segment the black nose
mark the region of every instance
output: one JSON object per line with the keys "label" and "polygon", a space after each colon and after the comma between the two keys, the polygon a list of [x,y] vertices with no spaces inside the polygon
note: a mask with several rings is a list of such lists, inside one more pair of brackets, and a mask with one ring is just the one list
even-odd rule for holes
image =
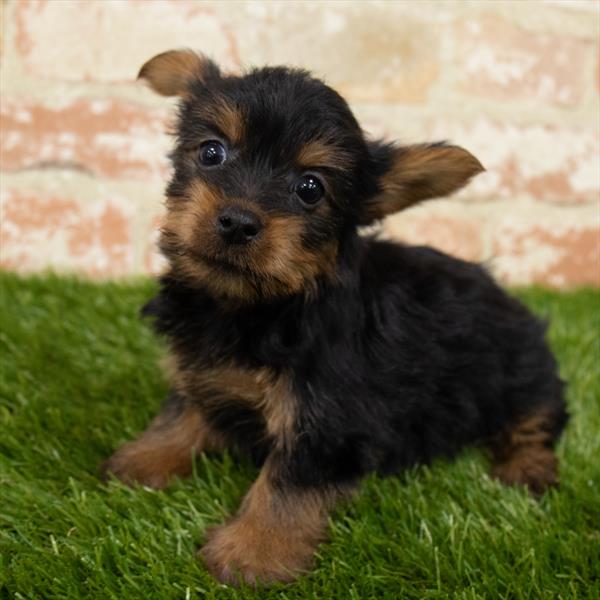
{"label": "black nose", "polygon": [[250,211],[235,207],[230,207],[223,209],[217,220],[217,229],[222,237],[227,243],[234,244],[246,244],[253,240],[260,232],[262,225],[258,217]]}

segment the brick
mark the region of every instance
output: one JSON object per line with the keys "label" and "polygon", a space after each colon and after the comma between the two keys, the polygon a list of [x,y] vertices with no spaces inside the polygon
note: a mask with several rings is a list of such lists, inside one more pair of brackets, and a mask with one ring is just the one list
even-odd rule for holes
{"label": "brick", "polygon": [[542,284],[560,288],[587,285],[600,286],[600,223],[598,219],[594,222],[576,222],[571,217],[559,222],[546,222],[542,219],[535,221],[525,220],[517,215],[501,219],[494,233],[492,266],[496,274],[507,283],[519,285]]}
{"label": "brick", "polygon": [[41,166],[69,166],[107,177],[141,179],[155,178],[163,180],[167,177],[169,168],[166,156],[172,142],[165,132],[167,128],[167,116],[165,111],[145,107],[134,103],[113,99],[80,100],[58,108],[47,107],[31,101],[14,99],[4,99],[0,108],[0,128],[2,132],[0,143],[3,170],[10,171]]}
{"label": "brick", "polygon": [[483,253],[483,243],[481,231],[481,223],[476,219],[469,217],[466,213],[467,209],[461,206],[449,207],[436,203],[431,203],[390,216],[383,222],[382,229],[383,233],[387,238],[412,245],[428,245],[454,256],[466,260],[477,261],[481,260]]}
{"label": "brick", "polygon": [[544,4],[553,5],[560,8],[571,11],[583,11],[597,14],[600,10],[600,6],[597,0],[544,0]]}
{"label": "brick", "polygon": [[[239,5],[244,19],[237,21],[236,34],[241,54],[247,64],[288,64],[307,68],[322,77],[352,102],[403,103],[423,103],[440,74],[440,30],[437,21],[419,17],[407,3],[369,3],[367,12],[361,2],[295,2],[291,11],[287,2],[275,3],[262,2]],[[252,27],[247,27],[247,22],[252,22]]]}
{"label": "brick", "polygon": [[600,93],[600,46],[599,46],[597,54],[596,78],[597,88],[597,92]]}
{"label": "brick", "polygon": [[430,128],[428,138],[433,139],[447,139],[466,148],[479,158],[488,172],[478,176],[460,196],[490,200],[522,198],[558,204],[579,204],[596,201],[600,196],[600,140],[593,129],[580,129],[546,125],[518,125],[485,119],[479,119],[472,123],[464,123],[448,120],[437,120]]}
{"label": "brick", "polygon": [[460,22],[456,25],[456,39],[458,50],[458,64],[461,73],[458,85],[465,91],[501,100],[512,100],[516,98],[573,106],[580,102],[585,92],[585,76],[584,69],[591,42],[567,35],[531,32],[517,27],[501,17],[489,13],[476,18]]}
{"label": "brick", "polygon": [[6,23],[6,11],[7,7],[5,1],[0,4],[0,59],[2,59],[4,54],[5,31]]}
{"label": "brick", "polygon": [[19,271],[35,271],[50,268],[60,271],[76,271],[99,277],[126,275],[132,271],[134,263],[133,239],[131,215],[126,212],[118,199],[95,200],[83,205],[71,197],[8,189],[2,189],[2,218],[0,225],[0,236],[2,243],[0,267]]}
{"label": "brick", "polygon": [[186,47],[200,48],[229,68],[239,66],[239,57],[234,39],[225,21],[216,16],[213,10],[202,3],[132,0],[128,2],[20,0],[15,6],[16,45],[28,74],[43,78],[70,81],[128,81],[135,78],[142,64],[153,55],[171,48]]}

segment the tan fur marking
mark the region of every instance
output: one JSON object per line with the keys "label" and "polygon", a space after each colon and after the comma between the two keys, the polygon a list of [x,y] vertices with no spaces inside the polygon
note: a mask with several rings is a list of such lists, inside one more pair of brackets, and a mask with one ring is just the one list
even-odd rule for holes
{"label": "tan fur marking", "polygon": [[207,59],[190,50],[171,50],[158,55],[147,61],[142,67],[138,75],[138,79],[144,79],[156,93],[166,96],[187,95],[189,83],[194,79],[203,80],[206,71]]}
{"label": "tan fur marking", "polygon": [[[304,224],[303,218],[290,216],[277,216],[266,214],[257,204],[238,199],[226,200],[204,183],[196,179],[190,186],[185,198],[167,198],[168,210],[161,236],[161,247],[179,276],[187,280],[191,285],[200,284],[206,287],[216,296],[237,303],[254,302],[261,299],[303,292],[308,296],[315,291],[316,277],[323,276],[330,278],[334,276],[337,257],[337,243],[334,239],[316,251],[303,248],[302,239]],[[249,209],[256,213],[264,225],[259,238],[248,248],[225,248],[214,226],[220,210],[226,206],[234,205]],[[215,256],[225,258],[238,268],[240,272],[224,269],[209,260]]]}
{"label": "tan fur marking", "polygon": [[296,407],[291,388],[291,383],[288,377],[280,376],[271,384],[265,396],[262,409],[267,427],[267,433],[275,440],[274,447],[280,449],[290,448],[294,441],[294,425],[296,414]]}
{"label": "tan fur marking", "polygon": [[231,144],[237,144],[242,140],[244,133],[244,121],[241,112],[225,98],[220,98],[216,101],[213,101],[210,105],[210,113],[208,118],[212,121],[227,138]]}
{"label": "tan fur marking", "polygon": [[138,439],[123,446],[102,466],[105,474],[111,473],[119,479],[129,484],[136,483],[158,489],[165,487],[173,476],[185,477],[191,473],[193,454],[208,448],[220,447],[221,441],[218,435],[210,429],[197,409],[189,408],[175,418],[167,417],[162,413],[157,416],[149,427]]}
{"label": "tan fur marking", "polygon": [[391,168],[380,179],[381,193],[364,204],[362,223],[368,223],[404,209],[426,199],[444,197],[460,189],[474,176],[484,170],[479,161],[464,149],[456,146],[438,146],[425,144],[397,148]]}
{"label": "tan fur marking", "polygon": [[239,578],[252,585],[277,581],[291,581],[310,566],[317,546],[325,537],[328,512],[333,506],[337,498],[336,493],[316,490],[306,491],[290,489],[275,489],[272,484],[272,467],[268,462],[244,499],[237,515],[228,524],[210,529],[207,544],[201,549],[201,555],[212,574],[220,581],[231,584],[237,583]]}
{"label": "tan fur marking", "polygon": [[214,95],[204,104],[193,104],[193,111],[194,117],[207,123],[213,125],[226,137],[228,142],[233,145],[240,143],[244,135],[244,120],[242,111],[231,102],[227,97],[220,95]]}
{"label": "tan fur marking", "polygon": [[190,285],[199,284],[207,285],[217,296],[232,297],[244,296],[244,282],[233,274],[223,272],[205,263],[196,252],[202,250],[209,253],[215,249],[216,239],[215,223],[219,210],[226,205],[224,199],[203,182],[196,180],[190,186],[185,198],[167,198],[167,213],[161,233],[160,246],[179,277],[187,281]]}
{"label": "tan fur marking", "polygon": [[332,240],[319,250],[310,250],[303,247],[301,239],[304,227],[304,220],[299,217],[273,217],[271,221],[268,241],[270,247],[266,250],[265,263],[265,271],[272,274],[283,286],[284,290],[288,293],[297,293],[304,290],[309,296],[312,290],[316,279],[320,274],[330,278],[334,275],[337,256],[337,242]]}
{"label": "tan fur marking", "polygon": [[507,485],[525,485],[534,495],[540,495],[549,487],[555,486],[558,482],[558,461],[552,449],[541,446],[536,446],[516,448],[508,460],[494,465],[492,475]]}
{"label": "tan fur marking", "polygon": [[352,166],[350,155],[342,149],[331,144],[316,140],[305,144],[300,150],[297,156],[297,161],[300,167],[310,169],[308,168],[326,167],[341,170],[346,170]]}
{"label": "tan fur marking", "polygon": [[175,389],[190,398],[196,398],[207,407],[224,402],[234,402],[245,405],[261,413],[266,423],[266,433],[273,438],[275,447],[289,447],[293,441],[293,427],[296,409],[289,379],[284,375],[278,375],[266,368],[253,370],[243,369],[231,363],[204,369],[177,370],[173,381]]}
{"label": "tan fur marking", "polygon": [[552,436],[548,428],[551,422],[548,414],[541,412],[523,420],[514,427],[497,438],[492,446],[494,463],[492,474],[506,484],[511,485],[525,485],[533,494],[541,494],[549,487],[558,484],[558,461],[551,446],[552,442]]}

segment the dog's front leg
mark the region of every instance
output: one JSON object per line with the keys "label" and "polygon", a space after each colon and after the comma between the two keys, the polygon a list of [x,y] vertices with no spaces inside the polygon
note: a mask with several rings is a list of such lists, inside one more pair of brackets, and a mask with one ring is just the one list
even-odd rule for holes
{"label": "dog's front leg", "polygon": [[200,552],[210,572],[220,581],[234,585],[242,581],[253,585],[278,581],[291,581],[310,566],[317,545],[325,537],[328,513],[342,493],[334,487],[298,487],[286,479],[286,458],[280,454],[273,452],[268,458],[258,477],[246,495],[238,512],[227,524],[209,529],[208,541]]}
{"label": "dog's front leg", "polygon": [[103,464],[102,471],[105,479],[111,474],[128,484],[136,483],[158,489],[165,487],[174,476],[184,477],[190,474],[192,470],[193,456],[205,450],[219,448],[221,443],[219,436],[207,422],[198,406],[185,400],[176,392],[171,392],[166,401],[161,412],[153,421],[145,432],[135,440],[124,445]]}

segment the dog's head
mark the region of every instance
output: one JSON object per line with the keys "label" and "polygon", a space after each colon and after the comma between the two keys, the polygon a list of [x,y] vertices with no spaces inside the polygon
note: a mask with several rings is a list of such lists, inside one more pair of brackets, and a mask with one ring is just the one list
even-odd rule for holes
{"label": "dog's head", "polygon": [[222,75],[218,67],[207,58],[185,49],[157,55],[143,66],[139,75],[159,94],[180,97],[176,145],[173,155],[174,174],[167,191],[167,216],[161,237],[161,248],[177,275],[206,288],[214,295],[250,302],[312,290],[318,278],[335,278],[340,244],[362,224],[367,224],[420,201],[453,193],[483,168],[465,149],[443,144],[401,146],[367,141],[346,102],[333,90],[304,71],[285,68],[261,68],[240,76]]}

